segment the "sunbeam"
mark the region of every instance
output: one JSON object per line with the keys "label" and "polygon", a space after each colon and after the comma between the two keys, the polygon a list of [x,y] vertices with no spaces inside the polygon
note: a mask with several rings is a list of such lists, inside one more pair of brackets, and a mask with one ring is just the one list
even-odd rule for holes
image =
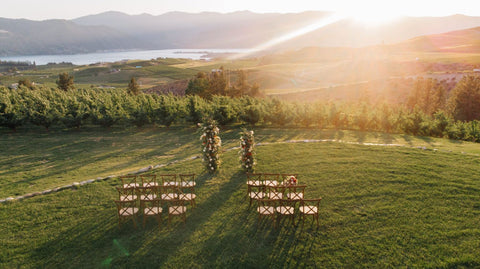
{"label": "sunbeam", "polygon": [[348,17],[346,14],[338,13],[334,13],[333,15],[323,18],[316,22],[294,31],[278,37],[251,49],[249,52],[241,54],[237,54],[230,59],[236,59],[251,55],[252,54],[259,51],[263,51],[285,42],[287,41],[306,34],[331,24],[339,21]]}

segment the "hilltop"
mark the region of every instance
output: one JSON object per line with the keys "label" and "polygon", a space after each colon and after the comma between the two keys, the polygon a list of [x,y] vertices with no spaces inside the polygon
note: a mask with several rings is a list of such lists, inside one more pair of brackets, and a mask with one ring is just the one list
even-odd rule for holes
{"label": "hilltop", "polygon": [[71,54],[92,52],[106,50],[131,49],[138,48],[142,44],[137,40],[133,39],[128,35],[111,28],[104,26],[85,26],[79,25],[71,21],[63,20],[34,21],[22,19],[10,19],[0,18],[0,56],[15,55],[61,54]]}
{"label": "hilltop", "polygon": [[[129,15],[119,12],[108,12],[83,17],[72,20],[53,20],[41,21],[17,20],[0,18],[0,55],[64,54],[93,52],[109,50],[187,48],[254,48],[288,34],[317,24],[332,14],[328,12],[312,11],[297,13],[266,13],[262,14],[244,11],[224,14],[212,12],[193,13],[173,12],[155,16],[149,14]],[[286,41],[266,48],[272,51],[299,49],[312,46],[321,47],[362,47],[374,45],[398,43],[414,37],[441,33],[480,26],[480,18],[461,15],[444,17],[404,17],[382,25],[374,26],[367,26],[351,19],[343,19],[331,24],[310,31]]]}
{"label": "hilltop", "polygon": [[474,27],[476,28],[465,29],[444,33],[429,35],[425,35],[413,38],[395,45],[391,46],[391,50],[395,49],[399,50],[408,51],[442,52],[451,53],[480,53],[480,27]]}

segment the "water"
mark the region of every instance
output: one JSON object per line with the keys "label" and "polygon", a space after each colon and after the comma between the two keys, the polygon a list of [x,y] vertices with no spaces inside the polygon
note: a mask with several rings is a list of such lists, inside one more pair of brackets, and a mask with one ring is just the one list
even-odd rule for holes
{"label": "water", "polygon": [[197,60],[200,59],[209,59],[208,55],[211,53],[237,53],[241,54],[251,51],[247,49],[165,49],[163,50],[149,50],[133,51],[111,52],[92,53],[67,55],[40,55],[18,56],[0,57],[0,60],[5,61],[35,62],[38,65],[44,65],[50,63],[70,62],[76,65],[86,65],[101,62],[113,62],[125,60],[147,60],[159,58],[185,58]]}

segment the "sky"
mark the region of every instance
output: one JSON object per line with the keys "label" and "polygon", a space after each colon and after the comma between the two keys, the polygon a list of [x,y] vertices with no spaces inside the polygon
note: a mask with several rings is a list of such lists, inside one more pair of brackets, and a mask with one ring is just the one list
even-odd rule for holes
{"label": "sky", "polygon": [[318,10],[333,11],[356,16],[360,18],[370,19],[390,17],[403,15],[412,16],[444,16],[456,14],[463,14],[473,16],[480,16],[480,1],[476,0],[393,0],[307,0],[278,0],[274,1],[252,0],[133,0],[0,0],[0,17],[9,18],[22,18],[34,20],[57,19],[72,19],[87,15],[96,14],[108,11],[118,11],[133,15],[145,13],[159,15],[173,11],[180,11],[194,13],[209,11],[224,13],[247,10],[260,13],[276,12],[281,13],[293,13],[311,10]]}

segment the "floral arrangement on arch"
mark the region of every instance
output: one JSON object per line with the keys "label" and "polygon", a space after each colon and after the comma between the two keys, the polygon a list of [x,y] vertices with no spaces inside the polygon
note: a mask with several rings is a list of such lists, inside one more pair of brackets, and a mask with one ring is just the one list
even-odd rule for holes
{"label": "floral arrangement on arch", "polygon": [[296,177],[293,175],[291,175],[286,177],[283,183],[284,186],[292,186],[297,185],[298,181]]}
{"label": "floral arrangement on arch", "polygon": [[241,147],[239,152],[240,158],[240,162],[243,169],[248,172],[253,172],[254,168],[256,164],[254,148],[254,132],[252,131],[248,131],[244,128],[240,134],[241,135],[240,140],[240,147]]}
{"label": "floral arrangement on arch", "polygon": [[199,125],[202,129],[202,134],[200,138],[202,142],[203,160],[205,164],[206,168],[210,173],[214,173],[219,167],[221,162],[220,159],[221,143],[221,139],[219,136],[219,128],[214,120],[208,120],[204,123]]}

